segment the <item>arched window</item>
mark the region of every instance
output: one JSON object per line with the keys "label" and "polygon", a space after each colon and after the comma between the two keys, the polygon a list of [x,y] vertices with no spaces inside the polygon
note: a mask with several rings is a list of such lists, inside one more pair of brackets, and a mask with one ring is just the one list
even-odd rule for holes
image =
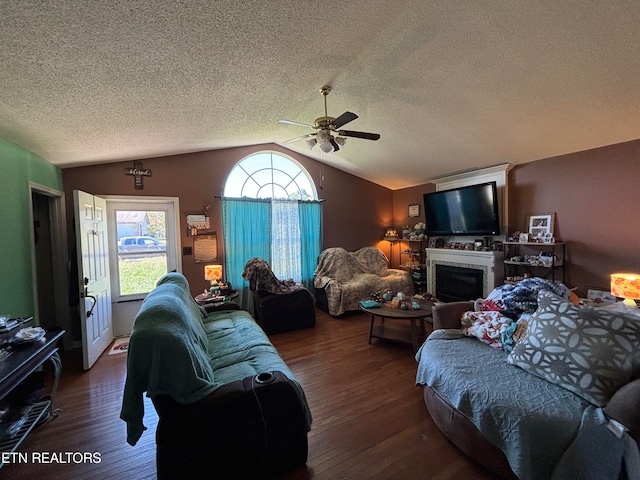
{"label": "arched window", "polygon": [[223,230],[226,276],[241,293],[239,301],[242,307],[252,311],[252,297],[248,293],[248,284],[241,276],[246,262],[254,257],[263,258],[269,263],[275,275],[281,280],[290,279],[303,283],[309,290],[313,290],[313,274],[322,243],[322,203],[317,200],[317,192],[311,177],[298,162],[281,154],[273,152],[259,152],[243,159],[231,170],[225,184],[222,202]]}
{"label": "arched window", "polygon": [[279,153],[269,152],[260,152],[249,156],[240,161],[230,172],[224,187],[224,196],[228,197],[243,198],[241,197],[299,200],[317,200],[317,193],[311,178],[304,168],[296,161]]}

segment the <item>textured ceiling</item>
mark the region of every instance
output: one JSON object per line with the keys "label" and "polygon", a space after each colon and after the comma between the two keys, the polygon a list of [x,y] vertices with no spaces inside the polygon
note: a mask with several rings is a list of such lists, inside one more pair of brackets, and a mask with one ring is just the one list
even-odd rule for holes
{"label": "textured ceiling", "polygon": [[325,111],[319,88],[327,83],[334,88],[327,100],[331,117],[348,110],[360,116],[345,128],[382,134],[378,142],[351,138],[339,152],[327,154],[308,150],[303,140],[285,145],[290,149],[393,189],[420,184],[445,174],[508,162],[515,164],[640,138],[640,1],[495,1],[357,0],[326,2],[299,0],[249,1],[171,0],[49,1],[3,0],[0,7],[0,135],[62,167],[272,142],[279,143],[308,132],[305,128],[276,122],[282,118],[310,124]]}

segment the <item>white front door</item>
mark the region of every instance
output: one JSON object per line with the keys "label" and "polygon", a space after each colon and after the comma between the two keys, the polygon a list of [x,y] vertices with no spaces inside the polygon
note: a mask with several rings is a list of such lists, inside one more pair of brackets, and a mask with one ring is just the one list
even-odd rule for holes
{"label": "white front door", "polygon": [[79,290],[81,294],[80,309],[83,355],[83,367],[87,371],[110,344],[113,339],[109,261],[106,210],[106,200],[78,190],[74,190],[74,199],[75,223],[78,258],[78,272]]}

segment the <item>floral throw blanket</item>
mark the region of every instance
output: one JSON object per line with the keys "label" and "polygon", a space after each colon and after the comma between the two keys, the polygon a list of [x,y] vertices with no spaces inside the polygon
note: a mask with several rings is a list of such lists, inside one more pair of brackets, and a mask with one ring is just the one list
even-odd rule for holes
{"label": "floral throw blanket", "polygon": [[243,271],[242,277],[249,282],[249,286],[251,291],[263,290],[275,294],[287,294],[306,288],[301,283],[297,283],[292,279],[280,280],[276,277],[268,263],[263,258],[254,257],[247,262]]}
{"label": "floral throw blanket", "polygon": [[536,277],[520,281],[517,285],[505,284],[494,289],[486,299],[475,300],[474,311],[465,312],[461,317],[462,333],[468,336],[476,337],[493,348],[500,349],[510,352],[514,344],[526,330],[528,318],[538,305],[537,301],[538,291],[549,291],[565,299],[569,298],[570,290],[563,284]]}
{"label": "floral throw blanket", "polygon": [[381,250],[376,247],[364,247],[354,252],[349,252],[340,247],[332,247],[322,251],[314,275],[314,286],[318,289],[324,289],[326,293],[329,313],[335,316],[340,315],[348,311],[354,311],[359,309],[359,301],[370,298],[371,293],[388,289],[395,293],[400,291],[409,296],[413,295],[414,287],[412,279],[409,273],[401,270],[387,268],[388,260]]}

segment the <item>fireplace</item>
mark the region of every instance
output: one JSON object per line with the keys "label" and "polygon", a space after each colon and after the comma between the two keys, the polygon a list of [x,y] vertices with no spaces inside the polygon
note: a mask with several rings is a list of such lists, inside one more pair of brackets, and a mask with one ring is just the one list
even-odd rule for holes
{"label": "fireplace", "polygon": [[[446,302],[458,300],[474,300],[478,298],[486,298],[495,287],[502,284],[503,276],[503,251],[486,251],[458,250],[442,248],[426,248],[427,256],[427,291],[435,295],[437,299]],[[440,279],[441,273],[437,274],[436,269],[440,269],[445,266],[444,279]],[[446,278],[453,275],[452,279]],[[445,285],[441,285],[443,281]]]}
{"label": "fireplace", "polygon": [[468,268],[441,264],[435,265],[436,273],[436,298],[443,302],[448,302],[470,300],[474,300],[483,296],[483,269]]}

